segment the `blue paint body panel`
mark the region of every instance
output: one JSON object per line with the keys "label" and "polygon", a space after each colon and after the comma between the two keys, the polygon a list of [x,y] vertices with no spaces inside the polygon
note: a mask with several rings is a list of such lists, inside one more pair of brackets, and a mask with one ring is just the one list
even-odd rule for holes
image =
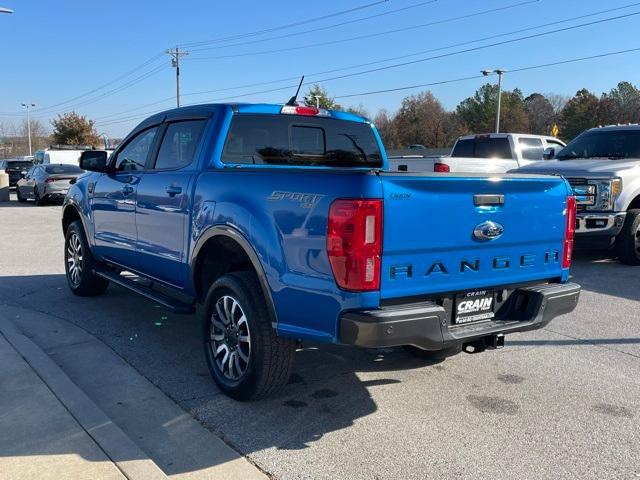
{"label": "blue paint body panel", "polygon": [[[97,258],[141,274],[188,295],[197,296],[193,270],[200,247],[222,226],[238,234],[250,247],[269,289],[279,335],[323,342],[339,342],[339,318],[344,311],[379,308],[383,300],[404,297],[416,297],[528,282],[567,281],[568,271],[561,268],[567,189],[566,181],[556,177],[524,177],[506,176],[492,179],[476,176],[419,175],[385,172],[387,161],[377,130],[371,126],[382,153],[382,169],[310,167],[221,163],[221,156],[233,115],[280,115],[281,105],[230,104],[187,107],[157,114],[141,123],[128,138],[147,128],[182,119],[203,118],[208,122],[192,165],[173,171],[134,171],[134,180],[121,174],[86,173],[69,191],[64,208],[76,208],[80,213],[91,246]],[[357,294],[337,288],[325,248],[329,207],[336,198],[379,198],[384,200],[381,290]],[[472,237],[474,227],[487,220],[497,222],[505,229],[501,237],[483,243]],[[502,206],[475,206],[473,200],[475,194],[500,194],[505,200]],[[368,124],[365,118],[347,113],[331,112],[332,119]],[[180,187],[180,193],[170,198],[165,195],[166,186]],[[134,189],[126,195],[121,190],[125,179]]]}

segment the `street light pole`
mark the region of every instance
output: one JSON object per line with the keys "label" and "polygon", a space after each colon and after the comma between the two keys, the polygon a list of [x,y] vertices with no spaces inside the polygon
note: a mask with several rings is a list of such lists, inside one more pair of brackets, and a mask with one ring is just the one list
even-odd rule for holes
{"label": "street light pole", "polygon": [[13,10],[7,8],[1,7],[0,8],[0,13],[11,14],[13,13]]}
{"label": "street light pole", "polygon": [[28,136],[28,140],[29,156],[33,155],[32,154],[32,145],[31,136],[30,115],[30,108],[35,106],[35,104],[31,103],[22,103],[21,105],[26,108],[27,114],[27,122]]}
{"label": "street light pole", "polygon": [[500,132],[501,103],[502,83],[502,77],[506,70],[502,69],[497,69],[493,70],[484,70],[481,72],[484,76],[488,76],[492,74],[498,74],[498,95],[497,103],[496,126],[496,133]]}

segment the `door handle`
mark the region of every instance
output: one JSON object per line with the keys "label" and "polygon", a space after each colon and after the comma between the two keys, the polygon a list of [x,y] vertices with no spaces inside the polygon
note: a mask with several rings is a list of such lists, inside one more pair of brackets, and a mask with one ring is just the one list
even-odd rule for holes
{"label": "door handle", "polygon": [[182,187],[176,186],[167,186],[166,188],[166,192],[168,193],[170,197],[174,197],[178,194],[182,193]]}
{"label": "door handle", "polygon": [[129,185],[125,185],[122,189],[123,194],[126,195],[133,193],[134,189],[133,187]]}

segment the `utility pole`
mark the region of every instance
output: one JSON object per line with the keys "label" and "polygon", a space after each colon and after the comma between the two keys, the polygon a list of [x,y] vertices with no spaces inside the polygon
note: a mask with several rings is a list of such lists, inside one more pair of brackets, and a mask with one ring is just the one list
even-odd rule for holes
{"label": "utility pole", "polygon": [[35,106],[35,104],[31,103],[22,103],[21,105],[26,108],[27,114],[27,122],[28,136],[28,140],[29,156],[33,155],[32,154],[31,128],[30,121],[30,108]]}
{"label": "utility pole", "polygon": [[501,103],[502,83],[502,78],[503,74],[507,72],[507,70],[501,69],[496,69],[494,70],[484,70],[481,72],[484,76],[488,76],[494,73],[498,75],[498,94],[497,105],[496,126],[496,133],[500,132]]}
{"label": "utility pole", "polygon": [[176,45],[175,49],[169,49],[165,52],[170,55],[172,59],[172,65],[176,70],[176,103],[177,107],[180,107],[180,56],[187,56],[190,52],[180,52],[178,47]]}

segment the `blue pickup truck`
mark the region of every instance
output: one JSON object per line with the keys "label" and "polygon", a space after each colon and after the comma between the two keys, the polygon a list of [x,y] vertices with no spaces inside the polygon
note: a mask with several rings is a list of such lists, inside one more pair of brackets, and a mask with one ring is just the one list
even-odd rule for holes
{"label": "blue pickup truck", "polygon": [[64,202],[62,222],[66,273],[69,287],[78,296],[102,295],[110,282],[125,287],[179,313],[193,313],[201,303],[203,344],[211,375],[222,391],[240,401],[266,396],[287,383],[297,344],[308,341],[372,347],[402,346],[418,356],[448,355],[464,350],[470,353],[503,346],[505,334],[542,328],[554,317],[574,310],[581,288],[569,280],[576,209],[570,188],[562,177],[506,174],[491,176],[386,171],[387,159],[375,126],[361,116],[290,104],[214,104],[179,108],[157,114],[140,123],[110,156],[100,151],[84,151],[80,166],[88,171],[71,187]]}

